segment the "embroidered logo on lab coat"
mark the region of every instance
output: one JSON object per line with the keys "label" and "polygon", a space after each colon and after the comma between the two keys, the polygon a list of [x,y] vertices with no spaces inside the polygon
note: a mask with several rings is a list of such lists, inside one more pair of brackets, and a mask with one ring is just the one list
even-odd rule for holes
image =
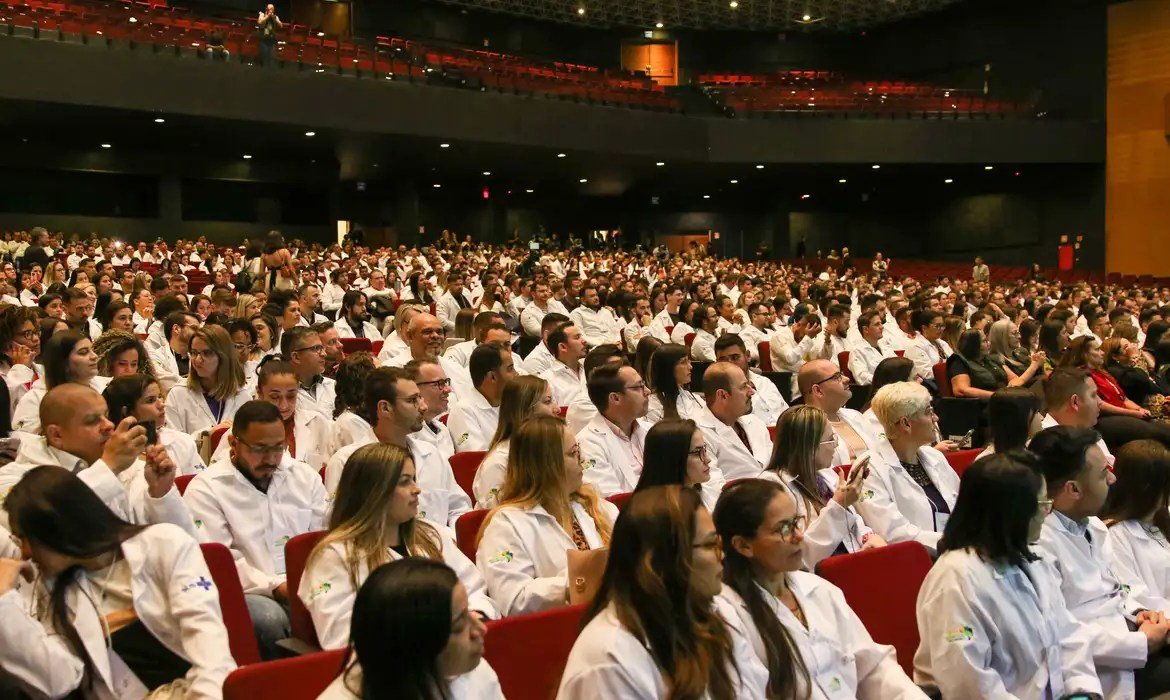
{"label": "embroidered logo on lab coat", "polygon": [[588,459],[581,462],[583,470],[587,470],[591,469],[596,466],[597,461],[597,457],[592,457]]}
{"label": "embroidered logo on lab coat", "polygon": [[310,600],[314,600],[320,596],[328,593],[331,589],[331,582],[322,582],[314,587],[310,593]]}
{"label": "embroidered logo on lab coat", "polygon": [[972,627],[966,625],[946,632],[944,636],[945,641],[950,642],[968,641],[973,639],[974,631]]}
{"label": "embroidered logo on lab coat", "polygon": [[498,563],[511,562],[514,558],[514,554],[509,550],[504,550],[489,558],[488,563]]}
{"label": "embroidered logo on lab coat", "polygon": [[213,582],[202,576],[199,577],[199,578],[185,585],[181,589],[181,593],[185,593],[191,590],[197,589],[201,589],[205,592],[210,591],[214,586]]}
{"label": "embroidered logo on lab coat", "polygon": [[842,686],[841,679],[838,677],[834,677],[831,681],[829,685],[829,692],[836,692],[840,691]]}
{"label": "embroidered logo on lab coat", "polygon": [[202,528],[204,524],[202,520],[200,519],[195,519],[194,521],[194,525],[196,529]]}
{"label": "embroidered logo on lab coat", "polygon": [[456,446],[460,446],[469,439],[469,432],[465,432],[457,438],[455,442]]}

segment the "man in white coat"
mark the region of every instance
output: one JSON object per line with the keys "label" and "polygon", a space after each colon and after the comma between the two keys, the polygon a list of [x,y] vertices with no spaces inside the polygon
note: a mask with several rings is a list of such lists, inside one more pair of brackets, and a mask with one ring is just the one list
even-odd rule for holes
{"label": "man in white coat", "polygon": [[711,478],[727,480],[756,477],[768,462],[772,451],[772,441],[766,425],[751,413],[751,402],[755,391],[747,377],[739,367],[727,362],[716,362],[707,369],[702,378],[703,391],[707,407],[694,418],[703,434],[711,460]]}
{"label": "man in white coat", "polygon": [[671,343],[670,332],[682,320],[680,307],[685,297],[683,289],[678,284],[671,284],[666,287],[664,308],[656,315],[651,323],[651,334],[664,343]]}
{"label": "man in white coat", "polygon": [[588,284],[582,288],[581,297],[581,305],[574,309],[569,315],[575,326],[581,329],[582,334],[588,347],[592,348],[604,344],[621,345],[621,327],[611,311],[607,308],[602,307],[598,290],[595,284]]}
{"label": "man in white coat", "polygon": [[283,359],[290,364],[295,374],[300,388],[298,394],[298,405],[301,410],[316,411],[332,421],[336,398],[336,380],[323,376],[326,364],[325,348],[318,333],[309,327],[298,326],[283,332],[280,343]]}
{"label": "man in white coat", "polygon": [[472,338],[448,347],[443,353],[443,357],[453,361],[463,367],[467,367],[471,353],[477,346],[489,341],[489,335],[493,341],[502,341],[509,345],[511,341],[511,335],[498,313],[490,311],[485,311],[476,315],[472,325]]}
{"label": "man in white coat", "polygon": [[183,498],[195,519],[198,530],[207,540],[225,545],[233,552],[263,658],[276,658],[279,654],[275,643],[289,635],[287,604],[290,593],[287,585],[284,545],[291,537],[325,528],[328,509],[326,493],[317,472],[304,463],[286,459],[286,432],[279,410],[273,404],[262,401],[248,401],[238,410],[227,438],[230,448],[229,459],[214,462],[189,484]]}
{"label": "man in white coat", "polygon": [[452,381],[452,388],[457,401],[469,399],[474,390],[466,367],[462,367],[452,360],[440,356],[444,342],[444,334],[440,322],[434,315],[427,313],[419,313],[413,316],[407,327],[404,340],[407,346],[404,350],[383,362],[383,366],[402,368],[410,361],[432,358],[437,358],[447,375]]}
{"label": "man in white coat", "polygon": [[371,321],[367,311],[368,301],[364,292],[356,290],[349,290],[343,297],[342,307],[334,324],[340,338],[365,338],[375,341],[381,339],[382,335]]}
{"label": "man in white coat", "polygon": [[569,406],[585,389],[585,374],[581,364],[586,352],[585,344],[580,330],[570,323],[561,326],[549,334],[547,342],[548,347],[554,358],[553,364],[539,376],[548,382],[555,402],[560,406]]}
{"label": "man in white coat", "polygon": [[878,452],[888,456],[892,455],[887,441],[874,432],[869,423],[860,412],[844,407],[852,396],[849,379],[842,372],[835,361],[825,360],[813,360],[803,365],[797,377],[806,405],[814,406],[824,411],[837,438],[837,444],[833,466],[852,464],[855,459],[867,451]]}
{"label": "man in white coat", "polygon": [[453,438],[456,452],[475,451],[486,451],[499,423],[499,408],[505,383],[516,376],[510,349],[507,345],[485,344],[475,348],[470,357],[469,370],[475,390],[468,400],[459,402],[451,409],[447,424]]}
{"label": "man in white coat", "polygon": [[453,273],[447,279],[447,290],[439,298],[436,303],[436,314],[446,334],[452,334],[455,329],[455,323],[456,317],[461,310],[470,307],[470,301],[464,293],[464,277],[458,273]]}
{"label": "man in white coat", "polygon": [[789,407],[776,386],[770,379],[750,369],[748,365],[748,349],[740,335],[734,334],[725,334],[718,339],[714,346],[716,360],[720,362],[728,362],[740,368],[752,383],[754,391],[751,401],[752,414],[761,420],[766,427],[775,425],[780,415]]}
{"label": "man in white coat", "polygon": [[874,310],[860,314],[857,324],[861,339],[849,348],[848,369],[856,383],[863,386],[872,385],[874,373],[879,363],[886,359],[898,356],[883,340],[885,325],[880,314]]}
{"label": "man in white coat", "polygon": [[917,333],[916,337],[909,342],[904,356],[914,362],[914,374],[925,382],[934,383],[933,365],[945,362],[953,351],[942,337],[944,326],[944,315],[940,312],[929,310],[920,310],[911,314],[911,322]]}
{"label": "man in white coat", "polygon": [[1041,431],[1029,444],[1029,450],[1038,457],[1053,509],[1045,520],[1037,548],[1052,561],[1068,611],[1089,629],[1093,640],[1091,647],[1106,699],[1141,697],[1154,697],[1170,692],[1170,658],[1162,653],[1170,625],[1163,617],[1165,610],[1145,610],[1113,574],[1111,544],[1106,525],[1097,517],[1115,480],[1100,449],[1096,445],[1098,434],[1091,429],[1059,426]]}
{"label": "man in white coat", "polygon": [[549,335],[560,327],[572,323],[568,316],[558,313],[548,313],[541,322],[541,340],[523,359],[523,373],[533,375],[539,375],[553,366],[555,360],[548,344]]}
{"label": "man in white coat", "polygon": [[635,369],[619,363],[606,363],[592,370],[588,382],[588,397],[598,412],[576,436],[580,445],[584,480],[593,485],[604,497],[633,491],[642,472],[644,444],[648,427],[638,419],[645,417],[650,390]]}
{"label": "man in white coat", "polygon": [[[423,427],[412,435],[417,439],[430,443],[442,459],[449,461],[455,452],[454,440],[447,425],[437,418],[449,412],[449,398],[452,393],[451,381],[439,363],[434,360],[426,359],[409,361],[404,369],[411,380],[415,382],[419,389],[421,397],[426,406],[423,412]],[[369,440],[377,439],[372,436]]]}
{"label": "man in white coat", "polygon": [[357,440],[333,455],[326,467],[326,488],[329,494],[336,493],[346,461],[358,448],[375,440],[400,446],[410,452],[415,463],[416,481],[420,489],[418,517],[453,527],[460,516],[471,510],[471,500],[455,480],[449,461],[441,456],[433,444],[414,435],[424,428],[424,417],[428,407],[418,387],[404,368],[382,367],[374,370],[366,378],[365,413],[375,418],[372,440]]}
{"label": "man in white coat", "polygon": [[200,323],[197,315],[184,311],[177,311],[168,315],[163,323],[163,330],[168,341],[164,346],[148,348],[148,354],[160,385],[160,391],[164,396],[176,385],[184,383],[189,372],[189,345],[195,331],[199,329]]}
{"label": "man in white coat", "polygon": [[780,328],[770,337],[770,351],[773,370],[779,372],[793,372],[793,398],[801,396],[796,377],[797,373],[806,361],[822,357],[817,353],[824,348],[816,345],[817,338],[821,331],[820,319],[813,304],[796,304],[793,315],[793,323],[789,326]]}

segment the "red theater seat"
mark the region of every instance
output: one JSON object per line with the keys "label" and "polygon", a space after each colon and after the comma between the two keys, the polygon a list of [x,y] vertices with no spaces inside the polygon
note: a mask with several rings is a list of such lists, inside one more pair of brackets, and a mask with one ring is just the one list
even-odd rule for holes
{"label": "red theater seat", "polygon": [[291,631],[294,638],[315,649],[321,647],[308,609],[297,594],[309,556],[314,548],[327,533],[323,531],[315,531],[297,535],[286,542],[285,547],[287,586],[289,593],[289,615]]}
{"label": "red theater seat", "polygon": [[346,655],[346,649],[339,649],[269,662],[255,664],[235,670],[225,679],[223,691],[224,700],[257,700],[267,698],[279,698],[283,700],[315,700],[341,672]]}
{"label": "red theater seat", "polygon": [[455,528],[457,545],[466,556],[474,562],[476,560],[477,542],[479,532],[487,515],[491,511],[484,509],[470,511],[457,518]]}
{"label": "red theater seat", "polygon": [[480,464],[486,455],[486,451],[467,451],[455,453],[449,460],[455,479],[474,504],[476,499],[473,490],[474,478]]}
{"label": "red theater seat", "polygon": [[229,646],[233,657],[238,665],[254,664],[260,661],[258,645],[233,556],[228,548],[219,543],[203,543],[200,547],[213,581],[218,590],[221,609],[228,634]]}
{"label": "red theater seat", "polygon": [[576,605],[525,615],[514,616],[488,622],[485,643],[484,656],[498,676],[504,696],[509,698],[538,700],[555,696],[570,650],[578,635],[585,606]]}
{"label": "red theater seat", "polygon": [[982,451],[981,449],[971,449],[945,453],[947,461],[957,474],[961,477],[963,473],[975,460]]}

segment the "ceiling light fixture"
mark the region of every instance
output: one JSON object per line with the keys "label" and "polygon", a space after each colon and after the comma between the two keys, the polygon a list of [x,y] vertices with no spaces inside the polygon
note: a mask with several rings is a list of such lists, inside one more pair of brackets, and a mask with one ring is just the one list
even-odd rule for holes
{"label": "ceiling light fixture", "polygon": [[320,30],[317,34],[317,37],[323,37],[325,36],[325,32],[321,31]]}
{"label": "ceiling light fixture", "polygon": [[805,13],[807,14],[802,15],[802,21],[807,22],[811,21],[812,18],[810,14]]}
{"label": "ceiling light fixture", "polygon": [[755,167],[756,169],[761,170],[765,168],[766,167],[762,164],[757,164]]}
{"label": "ceiling light fixture", "polygon": [[664,27],[664,23],[662,22],[657,22],[655,26],[657,27],[655,28],[661,29]]}
{"label": "ceiling light fixture", "polygon": [[843,184],[847,183],[847,180],[843,178],[838,180],[839,184]]}
{"label": "ceiling light fixture", "polygon": [[578,182],[583,184],[588,182],[588,179],[586,178],[581,178]]}
{"label": "ceiling light fixture", "polygon": [[165,119],[160,117],[161,118],[157,118],[153,121],[156,123],[165,123]]}
{"label": "ceiling light fixture", "polygon": [[983,167],[985,171],[990,171],[994,169],[994,166],[988,165]]}
{"label": "ceiling light fixture", "polygon": [[736,179],[732,179],[728,182],[730,182],[730,184],[738,184],[738,180]]}
{"label": "ceiling light fixture", "polygon": [[557,156],[557,158],[565,158],[567,154],[563,153],[558,153]]}
{"label": "ceiling light fixture", "polygon": [[944,180],[945,185],[946,184],[952,184],[954,179],[948,178]]}
{"label": "ceiling light fixture", "polygon": [[662,161],[656,162],[656,164],[657,167],[661,167],[665,166],[665,162],[660,162]]}
{"label": "ceiling light fixture", "polygon": [[254,157],[250,154],[244,154],[243,157],[243,159],[248,160],[252,159]]}
{"label": "ceiling light fixture", "polygon": [[802,200],[807,200],[811,198],[811,195],[809,194],[802,194],[801,197]]}
{"label": "ceiling light fixture", "polygon": [[435,183],[434,185],[433,183],[433,188],[437,188],[435,189],[441,188],[441,184],[437,183]]}
{"label": "ceiling light fixture", "polygon": [[304,133],[306,137],[313,137],[317,134],[313,131],[308,131]]}
{"label": "ceiling light fixture", "polygon": [[585,15],[586,11],[584,7],[578,7],[577,12],[578,15],[581,16]]}
{"label": "ceiling light fixture", "polygon": [[491,175],[491,171],[484,171],[482,172],[483,176],[489,176]]}
{"label": "ceiling light fixture", "polygon": [[881,168],[882,167],[878,164],[874,164],[872,167],[872,169],[877,170]]}
{"label": "ceiling light fixture", "polygon": [[109,149],[112,148],[112,145],[108,143],[103,143],[102,145],[101,143],[101,148],[105,149]]}
{"label": "ceiling light fixture", "polygon": [[739,3],[735,0],[730,0],[729,5],[730,9],[735,9],[738,7]]}
{"label": "ceiling light fixture", "polygon": [[444,148],[445,149],[450,147],[450,144],[448,143],[441,143],[440,146],[440,148]]}
{"label": "ceiling light fixture", "polygon": [[136,23],[139,21],[134,17],[130,17],[129,20],[130,23]]}
{"label": "ceiling light fixture", "polygon": [[526,189],[526,193],[534,193],[534,189]]}
{"label": "ceiling light fixture", "polygon": [[703,195],[703,199],[710,199],[710,195]]}

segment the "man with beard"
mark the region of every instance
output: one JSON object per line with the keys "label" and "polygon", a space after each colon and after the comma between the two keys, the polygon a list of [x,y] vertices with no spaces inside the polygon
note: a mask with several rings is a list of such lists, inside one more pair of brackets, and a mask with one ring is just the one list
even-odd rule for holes
{"label": "man with beard", "polygon": [[343,297],[341,311],[337,320],[334,324],[340,338],[367,338],[372,341],[381,339],[382,335],[370,320],[370,316],[367,310],[367,298],[363,292],[351,289],[345,293]]}
{"label": "man with beard", "polygon": [[580,329],[587,346],[591,348],[604,344],[621,344],[620,326],[609,309],[602,307],[599,291],[596,285],[590,284],[583,287],[580,298],[581,304],[568,315],[575,325]]}
{"label": "man with beard", "polygon": [[703,434],[711,462],[712,479],[718,477],[727,480],[757,477],[768,462],[772,451],[772,442],[766,425],[752,414],[752,400],[755,390],[745,373],[737,366],[728,362],[715,362],[703,374],[703,391],[707,408],[693,418]]}

